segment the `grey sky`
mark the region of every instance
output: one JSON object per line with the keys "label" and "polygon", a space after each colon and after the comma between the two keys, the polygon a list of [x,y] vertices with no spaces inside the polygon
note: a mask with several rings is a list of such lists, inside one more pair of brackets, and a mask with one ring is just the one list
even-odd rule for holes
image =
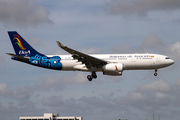
{"label": "grey sky", "polygon": [[142,16],[149,14],[147,13],[149,12],[160,11],[167,12],[172,11],[178,9],[180,9],[180,1],[178,0],[170,0],[172,1],[166,0],[148,0],[125,0],[127,1],[121,0],[108,0],[110,1],[106,2],[108,12],[112,14],[115,14],[126,15],[124,16],[129,15],[136,14]]}
{"label": "grey sky", "polygon": [[[16,2],[12,0],[0,0],[0,30],[1,34],[0,47],[0,115],[2,120],[16,119],[20,116],[43,116],[43,113],[51,112],[60,114],[60,116],[83,116],[85,120],[98,119],[111,120],[126,118],[130,120],[152,119],[154,113],[156,119],[161,113],[161,119],[166,120],[172,119],[179,120],[180,108],[180,77],[179,73],[180,69],[180,41],[180,26],[179,21],[180,16],[179,1],[175,0],[170,1],[166,0],[127,0],[125,1],[121,0],[79,1],[55,0],[51,1],[47,0],[16,0]],[[140,71],[123,71],[123,75],[118,77],[105,76],[98,72],[98,79],[90,82],[85,77],[90,73],[80,72],[75,72],[53,71],[37,67],[11,60],[5,53],[14,53],[11,43],[7,34],[8,30],[16,30],[28,42],[37,50],[45,54],[68,54],[57,46],[56,41],[59,40],[65,45],[86,53],[155,53],[167,55],[175,60],[175,64],[167,68],[158,70],[158,77],[153,77],[154,70]]]}
{"label": "grey sky", "polygon": [[1,0],[0,3],[0,20],[3,25],[8,26],[14,26],[25,27],[36,26],[40,24],[46,23],[52,23],[52,22],[49,18],[49,13],[45,7],[41,5],[38,5],[36,0],[15,0],[17,1],[11,0]]}

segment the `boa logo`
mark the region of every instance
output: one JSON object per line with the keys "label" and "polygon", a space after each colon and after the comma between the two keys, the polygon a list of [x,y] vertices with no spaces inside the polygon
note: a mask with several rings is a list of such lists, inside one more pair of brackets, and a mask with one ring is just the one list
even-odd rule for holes
{"label": "boa logo", "polygon": [[19,35],[15,34],[13,40],[14,42],[14,40],[18,41],[14,43],[17,44],[22,50],[26,50],[26,47],[25,49],[22,43],[21,39]]}
{"label": "boa logo", "polygon": [[21,50],[20,49],[19,54],[30,54],[30,50],[26,51]]}

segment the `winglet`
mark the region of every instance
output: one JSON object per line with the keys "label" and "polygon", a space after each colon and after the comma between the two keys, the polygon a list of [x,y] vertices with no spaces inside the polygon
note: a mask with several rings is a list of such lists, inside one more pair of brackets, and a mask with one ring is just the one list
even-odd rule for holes
{"label": "winglet", "polygon": [[63,44],[58,41],[56,41],[59,47],[65,47]]}

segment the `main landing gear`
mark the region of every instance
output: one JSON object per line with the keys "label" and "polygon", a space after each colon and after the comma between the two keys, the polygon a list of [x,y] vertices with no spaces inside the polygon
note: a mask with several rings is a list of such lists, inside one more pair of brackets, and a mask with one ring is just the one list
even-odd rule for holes
{"label": "main landing gear", "polygon": [[92,74],[87,76],[87,79],[90,81],[92,81],[93,77],[95,80],[97,77],[96,72],[93,71]]}
{"label": "main landing gear", "polygon": [[155,76],[159,75],[157,73],[157,69],[155,69],[154,77]]}

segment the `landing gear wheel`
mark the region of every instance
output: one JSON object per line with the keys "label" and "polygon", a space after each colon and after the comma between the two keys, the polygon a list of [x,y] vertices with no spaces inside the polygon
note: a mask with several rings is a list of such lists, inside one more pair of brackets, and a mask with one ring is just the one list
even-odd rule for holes
{"label": "landing gear wheel", "polygon": [[92,79],[91,75],[88,75],[87,78],[89,81],[92,81]]}
{"label": "landing gear wheel", "polygon": [[92,78],[96,79],[97,77],[96,73],[94,72],[93,71],[91,75],[92,77]]}
{"label": "landing gear wheel", "polygon": [[97,77],[96,72],[92,71],[92,74],[87,76],[87,79],[90,81],[92,81],[93,77],[95,80]]}
{"label": "landing gear wheel", "polygon": [[157,73],[154,73],[154,76],[157,76]]}

